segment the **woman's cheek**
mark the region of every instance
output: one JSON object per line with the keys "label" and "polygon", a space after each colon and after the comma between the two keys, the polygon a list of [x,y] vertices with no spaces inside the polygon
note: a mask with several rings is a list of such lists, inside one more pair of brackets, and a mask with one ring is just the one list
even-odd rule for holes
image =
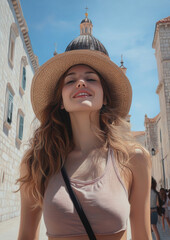
{"label": "woman's cheek", "polygon": [[62,92],[62,97],[64,109],[66,107],[68,100],[68,92],[66,87],[63,87]]}

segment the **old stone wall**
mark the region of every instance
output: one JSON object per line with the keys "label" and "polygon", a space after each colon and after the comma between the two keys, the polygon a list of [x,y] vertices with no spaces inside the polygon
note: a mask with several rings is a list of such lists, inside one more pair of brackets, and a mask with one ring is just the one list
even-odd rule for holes
{"label": "old stone wall", "polygon": [[159,140],[159,149],[161,153],[160,158],[161,159],[163,159],[165,168],[166,187],[170,188],[170,25],[169,18],[167,18],[162,21],[159,21],[156,26],[155,34],[154,39],[153,46],[155,49],[155,54],[157,62],[159,82],[159,84],[157,88],[157,94],[159,94],[160,110],[161,120],[159,126],[159,127],[158,135],[159,139],[161,134],[161,143]]}
{"label": "old stone wall", "polygon": [[[0,9],[0,14],[1,18],[0,25],[0,51],[1,55],[0,60],[0,221],[3,221],[18,215],[20,210],[20,202],[19,193],[13,193],[18,188],[15,184],[16,180],[19,176],[19,167],[25,147],[24,142],[25,144],[32,133],[30,125],[34,117],[30,100],[30,90],[31,82],[34,72],[23,36],[11,1],[1,0]],[[6,100],[7,88],[10,86],[14,94],[13,99],[13,107],[12,122],[9,128],[4,125],[6,108],[7,108]],[[12,23],[15,29],[13,30],[17,32],[15,41],[13,61],[13,67],[9,61],[9,50],[11,29]],[[21,94],[20,90],[19,90],[21,78],[21,63],[23,59],[26,61],[26,90]],[[23,138],[20,142],[17,137],[18,125],[18,112],[21,111],[24,116]]]}

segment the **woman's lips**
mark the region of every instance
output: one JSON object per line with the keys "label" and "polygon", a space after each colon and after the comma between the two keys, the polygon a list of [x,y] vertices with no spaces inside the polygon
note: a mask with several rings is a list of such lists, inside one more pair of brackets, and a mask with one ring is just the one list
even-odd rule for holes
{"label": "woman's lips", "polygon": [[86,91],[79,91],[72,97],[74,98],[87,97],[92,95],[88,92]]}

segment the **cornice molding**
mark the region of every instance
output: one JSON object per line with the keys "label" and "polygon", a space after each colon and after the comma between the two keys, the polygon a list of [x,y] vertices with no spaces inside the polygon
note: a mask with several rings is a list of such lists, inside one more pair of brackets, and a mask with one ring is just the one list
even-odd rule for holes
{"label": "cornice molding", "polygon": [[157,87],[156,92],[158,95],[159,93],[162,88],[164,83],[163,82],[162,80]]}
{"label": "cornice molding", "polygon": [[160,113],[158,114],[153,118],[148,118],[146,114],[145,115],[145,126],[146,128],[146,124],[149,123],[154,123],[158,122],[161,116]]}
{"label": "cornice molding", "polygon": [[20,0],[11,0],[11,2],[13,6],[20,28],[23,35],[24,41],[30,58],[34,71],[34,72],[38,69],[39,65],[38,61],[38,57],[35,55],[34,54],[31,43],[28,32],[28,28],[25,20],[23,14],[20,3]]}

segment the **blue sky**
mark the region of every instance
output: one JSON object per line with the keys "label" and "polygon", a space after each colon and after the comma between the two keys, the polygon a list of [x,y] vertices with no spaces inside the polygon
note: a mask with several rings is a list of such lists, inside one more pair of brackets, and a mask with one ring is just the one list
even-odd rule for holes
{"label": "blue sky", "polygon": [[132,85],[133,93],[133,98],[130,112],[131,116],[131,126],[133,131],[140,131],[144,130],[144,117],[146,113],[149,118],[155,117],[160,111],[159,102],[159,98],[156,92],[158,81],[157,65],[154,53],[156,51],[152,47],[152,43],[155,29],[155,25],[157,21],[170,15],[170,0],[99,0],[23,0],[21,4],[24,16],[29,30],[29,34],[34,52],[38,56],[40,65],[52,57],[56,42],[58,54],[64,52],[69,43],[80,34],[79,26],[82,19],[84,19],[85,7],[88,6],[89,17],[93,24],[93,36],[100,40],[106,48],[110,57],[116,64],[120,66],[121,54],[123,54],[124,64],[127,69],[127,75]]}

